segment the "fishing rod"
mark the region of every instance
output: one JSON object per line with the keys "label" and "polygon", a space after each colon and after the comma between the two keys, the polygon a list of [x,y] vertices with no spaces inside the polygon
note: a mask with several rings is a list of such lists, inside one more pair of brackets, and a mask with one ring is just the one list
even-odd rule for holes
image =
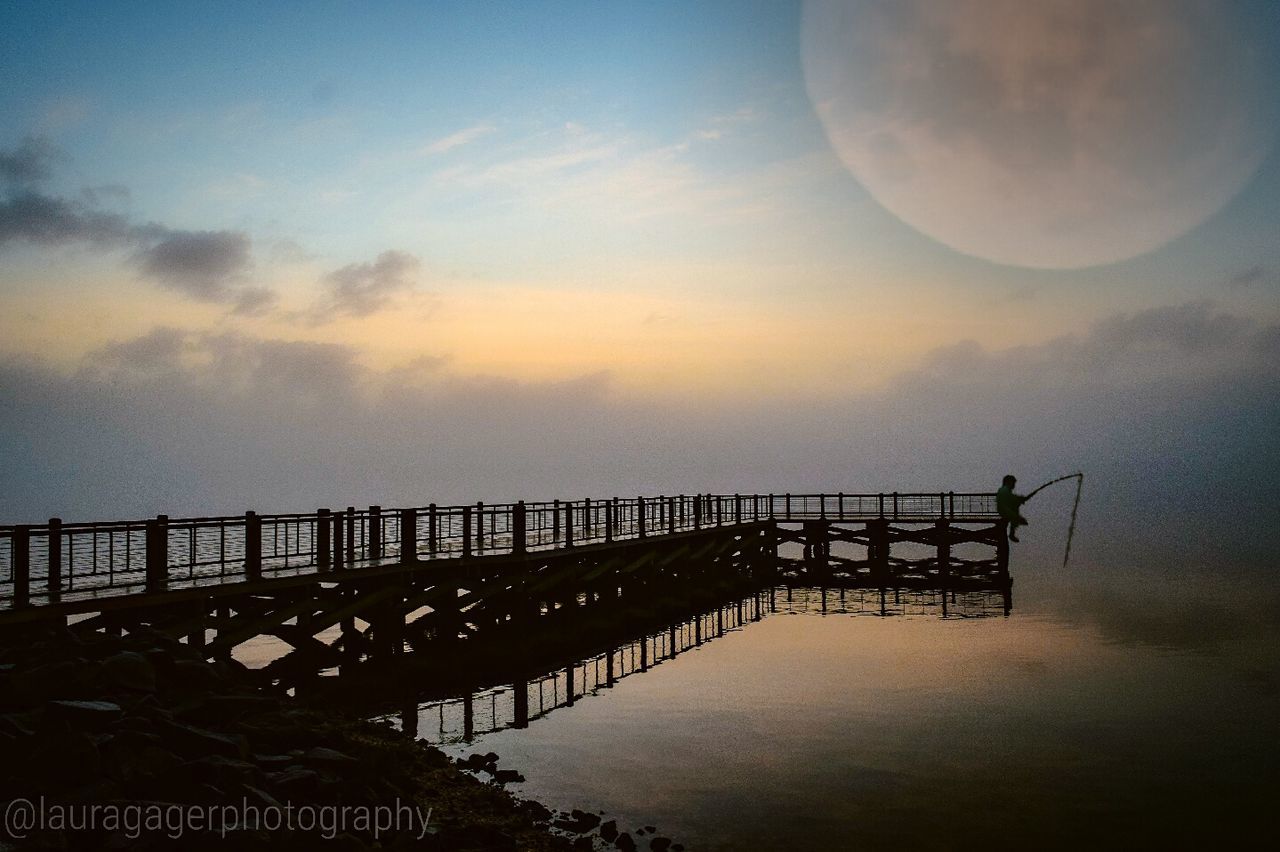
{"label": "fishing rod", "polygon": [[1068,474],[1051,480],[1039,486],[1027,494],[1023,501],[1028,500],[1037,493],[1054,484],[1068,479],[1077,478],[1082,481],[1084,475],[1081,471],[1076,473]]}
{"label": "fishing rod", "polygon": [[1081,497],[1083,482],[1083,472],[1077,472],[1053,479],[1041,485],[1026,495],[1023,502],[1025,502],[1042,490],[1054,484],[1073,478],[1077,480],[1077,488],[1072,509],[1063,563],[1063,568],[1067,566],[1070,554],[1072,540],[1076,525],[1079,504]]}

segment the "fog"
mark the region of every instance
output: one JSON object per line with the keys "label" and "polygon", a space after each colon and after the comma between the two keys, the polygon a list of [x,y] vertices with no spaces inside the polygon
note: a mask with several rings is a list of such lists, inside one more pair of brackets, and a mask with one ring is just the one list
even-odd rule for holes
{"label": "fog", "polygon": [[[1274,414],[1280,388],[1280,330],[1199,302],[1111,317],[1085,334],[997,352],[966,341],[931,352],[918,370],[900,375],[879,392],[821,398],[757,398],[744,391],[737,404],[703,411],[623,395],[603,372],[565,382],[536,384],[450,373],[445,362],[425,360],[411,369],[376,373],[360,366],[355,351],[341,346],[163,329],[95,351],[74,374],[60,373],[37,359],[9,360],[0,369],[0,466],[5,472],[0,515],[6,522],[36,522],[55,515],[70,520],[304,510],[317,508],[709,492],[994,490],[1004,472],[1016,473],[1023,491],[1058,474],[1084,470],[1086,486],[1076,545],[1080,560],[1168,565],[1265,565],[1275,557],[1278,450]],[[1071,493],[1065,485],[1028,505],[1033,537],[1046,554],[1062,546]]]}

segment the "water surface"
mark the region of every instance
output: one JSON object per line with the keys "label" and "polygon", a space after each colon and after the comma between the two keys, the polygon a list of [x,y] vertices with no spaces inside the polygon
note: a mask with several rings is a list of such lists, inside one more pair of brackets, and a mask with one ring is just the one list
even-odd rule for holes
{"label": "water surface", "polygon": [[[575,673],[578,700],[533,719],[528,728],[484,731],[504,721],[503,691],[474,703],[474,741],[461,743],[455,705],[423,707],[418,732],[456,754],[493,750],[528,779],[513,789],[551,806],[605,811],[625,828],[653,824],[693,849],[998,848],[1092,845],[1127,847],[1245,840],[1258,830],[1277,785],[1277,724],[1275,593],[1241,586],[1147,578],[1141,585],[1094,579],[1058,584],[1025,575],[1018,580],[1019,601],[1007,618],[997,606],[952,607],[944,619],[935,594],[880,610],[866,593],[825,592],[800,590],[789,605],[779,590],[777,612],[733,626],[715,638],[714,615],[703,620],[707,640],[641,673],[605,685],[598,658]],[[563,674],[543,684],[562,703]]]}

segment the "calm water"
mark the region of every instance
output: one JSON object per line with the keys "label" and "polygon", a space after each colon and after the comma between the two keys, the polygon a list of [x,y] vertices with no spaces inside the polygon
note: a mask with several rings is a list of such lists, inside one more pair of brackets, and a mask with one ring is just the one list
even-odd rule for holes
{"label": "calm water", "polygon": [[[594,686],[574,703],[534,719],[528,728],[479,733],[471,743],[445,743],[454,754],[496,751],[503,767],[520,769],[528,781],[511,789],[555,807],[605,811],[625,828],[651,824],[694,849],[1027,848],[1100,844],[1117,847],[1237,845],[1258,830],[1278,786],[1277,593],[1245,583],[1153,576],[1139,582],[1086,575],[1052,583],[1025,570],[1016,579],[1014,612],[1008,617],[942,618],[936,606],[906,606],[887,616],[841,612],[832,592],[824,614],[810,591],[800,612],[767,614],[609,687]],[[420,713],[420,734],[433,739],[447,714],[433,704]],[[482,730],[493,709],[478,701],[475,729]],[[561,689],[562,680],[544,682],[544,689]]]}

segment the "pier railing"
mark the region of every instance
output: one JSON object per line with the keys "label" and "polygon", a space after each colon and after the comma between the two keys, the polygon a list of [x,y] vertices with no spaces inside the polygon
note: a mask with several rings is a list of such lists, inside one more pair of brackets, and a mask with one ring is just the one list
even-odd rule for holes
{"label": "pier railing", "polygon": [[143,520],[65,523],[56,517],[43,524],[0,526],[0,608],[19,608],[59,602],[63,598],[164,591],[172,585],[198,586],[415,560],[461,559],[583,546],[683,533],[705,528],[763,521],[872,520],[927,522],[943,519],[974,522],[997,519],[993,493],[908,493],[886,492],[870,494],[707,494],[566,501],[387,508],[376,506],[299,513],[190,518],[157,517]]}

